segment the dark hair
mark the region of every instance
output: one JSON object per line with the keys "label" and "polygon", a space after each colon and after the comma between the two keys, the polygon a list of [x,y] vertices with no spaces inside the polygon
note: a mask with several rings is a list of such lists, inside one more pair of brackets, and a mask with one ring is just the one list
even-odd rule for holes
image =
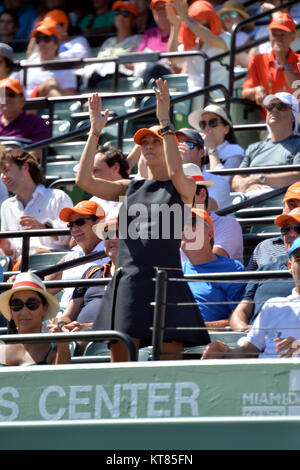
{"label": "dark hair", "polygon": [[[237,144],[237,141],[234,132],[233,127],[220,116],[219,116],[224,126],[229,126],[230,128],[229,132],[226,135],[225,139],[231,144]],[[231,116],[230,116],[228,112],[224,107],[223,110],[226,114],[229,120],[232,122]]]}
{"label": "dark hair", "polygon": [[7,162],[13,163],[20,167],[21,167],[26,163],[28,164],[29,172],[32,179],[36,185],[41,184],[45,184],[45,179],[43,175],[42,171],[35,157],[28,152],[24,150],[20,149],[14,150],[7,150],[0,153],[0,171],[2,171],[5,166]]}
{"label": "dark hair", "polygon": [[209,196],[207,187],[203,185],[198,185],[197,183],[196,191],[196,195],[199,195],[202,188],[203,190],[204,188],[206,195],[205,200],[204,202],[205,208],[207,211],[208,205]]}
{"label": "dark hair", "polygon": [[119,171],[120,175],[125,179],[129,178],[129,167],[128,162],[126,157],[121,150],[117,148],[110,145],[105,146],[103,145],[98,145],[96,150],[96,154],[100,153],[104,155],[104,162],[110,167],[112,167],[115,163],[119,163],[120,168]]}

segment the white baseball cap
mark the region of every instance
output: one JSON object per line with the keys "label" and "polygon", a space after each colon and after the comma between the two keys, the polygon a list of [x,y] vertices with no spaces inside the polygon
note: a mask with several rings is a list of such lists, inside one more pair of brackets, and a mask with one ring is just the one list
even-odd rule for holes
{"label": "white baseball cap", "polygon": [[279,92],[277,93],[268,95],[264,98],[263,103],[264,106],[268,106],[274,99],[278,99],[282,102],[291,106],[292,113],[294,117],[294,128],[293,133],[296,134],[298,133],[298,121],[299,105],[298,101],[291,93],[285,92]]}
{"label": "white baseball cap", "polygon": [[191,163],[187,163],[182,165],[185,176],[189,176],[192,177],[197,185],[205,186],[209,188],[215,185],[215,182],[207,180],[204,180],[204,178],[201,170],[199,166],[195,164]]}

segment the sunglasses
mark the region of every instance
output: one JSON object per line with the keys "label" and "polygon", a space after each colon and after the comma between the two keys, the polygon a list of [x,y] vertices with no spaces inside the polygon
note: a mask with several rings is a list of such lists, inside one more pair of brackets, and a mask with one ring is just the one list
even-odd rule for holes
{"label": "sunglasses", "polygon": [[36,43],[38,44],[43,41],[44,42],[48,43],[54,40],[57,41],[56,36],[50,35],[51,36],[47,35],[42,35],[44,36],[36,36]]}
{"label": "sunglasses", "polygon": [[282,227],[281,228],[280,230],[282,235],[284,236],[288,234],[292,228],[299,236],[300,234],[300,224],[295,224],[294,226],[286,225]]}
{"label": "sunglasses", "polygon": [[127,18],[129,17],[134,15],[130,14],[132,13],[126,10],[115,10],[115,15],[118,16],[120,15],[126,18]]}
{"label": "sunglasses", "polygon": [[20,299],[16,298],[11,301],[9,305],[11,310],[15,312],[19,312],[20,311],[26,306],[29,310],[33,311],[37,310],[40,306],[42,302],[38,298],[34,297],[30,297],[30,298],[25,301],[27,302],[25,302]]}
{"label": "sunglasses", "polygon": [[290,106],[284,103],[280,102],[278,103],[272,103],[266,106],[266,109],[269,111],[273,110],[275,108],[280,111],[287,111],[285,110],[290,109]]}
{"label": "sunglasses", "polygon": [[205,129],[207,125],[211,128],[215,128],[222,122],[217,118],[212,118],[207,122],[203,120],[199,122],[199,126],[201,130],[205,130]]}
{"label": "sunglasses", "polygon": [[221,20],[225,20],[227,16],[228,16],[235,19],[236,18],[238,17],[238,12],[236,11],[232,11],[228,12],[225,12],[221,14]]}
{"label": "sunglasses", "polygon": [[87,220],[97,220],[97,217],[93,216],[89,216],[91,217],[81,218],[79,218],[76,220],[67,224],[67,227],[71,229],[72,230],[74,225],[78,226],[78,227],[82,226],[86,224]]}
{"label": "sunglasses", "polygon": [[7,90],[6,93],[6,97],[13,98],[18,97],[16,96],[20,96],[20,94],[18,94],[10,90]]}
{"label": "sunglasses", "polygon": [[198,146],[198,144],[194,142],[189,141],[185,141],[185,142],[191,150],[192,149],[193,149]]}

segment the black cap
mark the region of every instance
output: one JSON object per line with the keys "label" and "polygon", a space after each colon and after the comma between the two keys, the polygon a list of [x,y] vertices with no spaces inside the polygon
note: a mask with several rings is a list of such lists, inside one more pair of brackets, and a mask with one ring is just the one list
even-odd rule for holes
{"label": "black cap", "polygon": [[185,135],[185,136],[198,144],[203,148],[204,146],[204,142],[199,132],[194,129],[188,128],[182,128],[175,132],[176,135],[181,134]]}

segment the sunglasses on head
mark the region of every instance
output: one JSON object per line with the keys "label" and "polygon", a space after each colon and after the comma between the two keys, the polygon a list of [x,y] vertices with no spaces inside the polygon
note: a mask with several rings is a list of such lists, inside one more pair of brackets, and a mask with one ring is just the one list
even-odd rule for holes
{"label": "sunglasses on head", "polygon": [[235,19],[236,17],[237,19],[238,13],[237,11],[231,11],[229,12],[225,12],[221,14],[221,19],[224,20],[225,20],[227,16],[231,16],[230,17]]}
{"label": "sunglasses on head", "polygon": [[275,108],[280,111],[287,111],[285,110],[290,109],[290,106],[284,103],[280,102],[278,103],[272,103],[266,106],[266,109],[269,111],[273,110]]}
{"label": "sunglasses on head", "polygon": [[19,312],[20,311],[26,306],[29,310],[33,311],[37,310],[40,306],[42,302],[38,298],[34,297],[30,297],[30,298],[26,300],[26,302],[20,299],[16,298],[12,299],[9,305],[11,310],[15,312]]}
{"label": "sunglasses on head", "polygon": [[50,35],[44,35],[42,36],[36,36],[36,43],[38,44],[43,41],[44,42],[48,43],[52,41],[53,40],[57,41],[56,40],[56,36]]}
{"label": "sunglasses on head", "polygon": [[77,220],[71,222],[71,220],[66,226],[72,230],[74,225],[79,226],[79,227],[85,225],[86,221],[89,220],[97,220],[97,217],[93,216],[89,216],[91,217],[82,218],[78,218]]}
{"label": "sunglasses on head", "polygon": [[126,10],[115,10],[115,15],[119,16],[120,15],[126,18],[127,18],[131,16],[132,16],[131,12],[130,12]]}
{"label": "sunglasses on head", "polygon": [[292,228],[299,236],[300,234],[300,224],[295,224],[294,226],[286,225],[282,227],[281,228],[280,230],[282,235],[284,236],[288,234]]}
{"label": "sunglasses on head", "polygon": [[222,122],[217,118],[210,118],[208,122],[203,120],[199,122],[199,127],[203,130],[205,129],[208,124],[210,128],[215,128]]}

